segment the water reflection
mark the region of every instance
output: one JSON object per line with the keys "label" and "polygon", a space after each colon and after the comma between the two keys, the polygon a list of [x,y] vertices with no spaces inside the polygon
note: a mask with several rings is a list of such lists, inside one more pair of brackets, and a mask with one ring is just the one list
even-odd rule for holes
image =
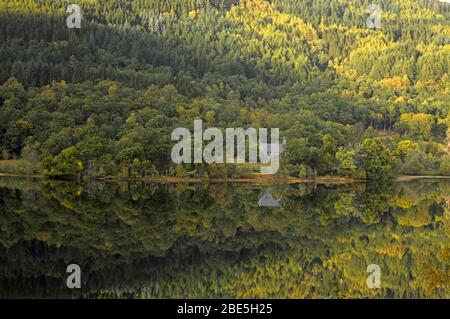
{"label": "water reflection", "polygon": [[[159,185],[139,183],[94,183],[82,186],[63,182],[37,182],[0,178],[0,297],[79,297],[210,298],[215,297],[260,298],[367,298],[386,298],[449,297],[450,233],[450,183],[443,181],[418,181],[388,185],[317,186],[311,185],[271,186],[270,193],[274,199],[282,198],[283,207],[261,207],[259,201],[265,189],[257,186],[222,184],[200,185]],[[82,270],[82,289],[70,290],[66,287],[66,266],[72,263],[79,264]],[[368,289],[366,267],[370,264],[380,265],[382,274],[381,289]]]}
{"label": "water reflection", "polygon": [[259,199],[258,203],[260,207],[280,207],[282,202],[278,199],[275,199],[270,191],[270,190],[267,189],[262,191]]}

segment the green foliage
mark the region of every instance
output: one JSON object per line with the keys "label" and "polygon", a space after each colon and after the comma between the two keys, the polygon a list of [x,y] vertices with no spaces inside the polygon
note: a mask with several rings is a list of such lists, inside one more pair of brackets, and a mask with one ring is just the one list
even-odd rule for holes
{"label": "green foliage", "polygon": [[314,178],[314,172],[311,168],[306,165],[302,164],[301,166],[300,164],[298,175],[299,178],[303,178],[307,179],[310,178]]}
{"label": "green foliage", "polygon": [[441,160],[439,170],[441,175],[448,176],[450,176],[450,157],[445,157]]}
{"label": "green foliage", "polygon": [[362,144],[359,153],[359,157],[363,167],[366,171],[367,177],[370,180],[387,181],[392,175],[392,170],[390,153],[389,152],[381,141],[377,139],[365,139]]}
{"label": "green foliage", "polygon": [[354,150],[348,151],[344,150],[346,149],[341,148],[336,154],[336,158],[339,162],[339,173],[344,176],[352,176],[355,172],[357,167],[355,163],[356,150],[355,152]]}
{"label": "green foliage", "polygon": [[64,149],[61,153],[54,157],[49,165],[49,168],[44,171],[46,175],[53,176],[76,176],[80,172],[84,170],[84,167],[77,152],[77,150],[73,145],[71,147]]}
{"label": "green foliage", "polygon": [[[190,127],[194,119],[200,118],[211,127],[279,127],[288,144],[282,163],[283,174],[298,175],[301,167],[308,167],[317,175],[343,174],[347,176],[369,165],[360,160],[340,168],[336,150],[358,151],[365,138],[381,137],[384,142],[410,140],[426,153],[407,160],[414,168],[406,168],[406,146],[393,151],[396,172],[422,172],[439,173],[439,162],[444,161],[445,153],[425,149],[432,143],[444,144],[449,123],[450,83],[449,46],[441,40],[450,38],[450,16],[448,5],[424,0],[415,1],[397,0],[383,3],[383,28],[378,30],[367,29],[367,1],[355,0],[350,4],[337,0],[324,1],[302,0],[181,1],[133,0],[124,4],[121,0],[85,1],[81,3],[83,15],[81,30],[71,30],[66,27],[66,1],[22,1],[5,0],[0,5],[0,113],[0,143],[1,159],[18,159],[26,147],[34,147],[37,159],[51,176],[77,174],[64,150],[75,146],[76,155],[83,165],[82,178],[93,178],[106,175],[140,176],[174,174],[175,166],[170,159],[170,131],[176,127]],[[191,175],[205,175],[205,167],[188,165],[183,168]],[[69,161],[57,166],[57,160]]]}

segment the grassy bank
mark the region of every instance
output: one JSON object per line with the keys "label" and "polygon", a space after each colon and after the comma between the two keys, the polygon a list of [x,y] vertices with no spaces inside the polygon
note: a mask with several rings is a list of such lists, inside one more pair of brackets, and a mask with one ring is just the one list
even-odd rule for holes
{"label": "grassy bank", "polygon": [[0,175],[4,175],[13,176],[13,175],[20,176],[31,176],[35,177],[42,174],[42,170],[39,164],[30,162],[26,160],[21,159],[19,160],[0,160]]}

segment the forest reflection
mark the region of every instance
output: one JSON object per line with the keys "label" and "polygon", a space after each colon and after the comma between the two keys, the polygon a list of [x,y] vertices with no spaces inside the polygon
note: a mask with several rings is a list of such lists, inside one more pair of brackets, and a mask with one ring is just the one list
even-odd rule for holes
{"label": "forest reflection", "polygon": [[[93,183],[82,185],[66,182],[0,178],[0,297],[197,298],[449,298],[450,274],[450,181],[427,180],[387,184],[322,185],[302,184],[267,187],[231,184],[173,185],[136,183]],[[66,266],[73,263],[80,265],[82,272],[82,288],[71,290],[66,287]],[[366,284],[368,264],[378,264],[381,268],[381,289],[369,289]]]}

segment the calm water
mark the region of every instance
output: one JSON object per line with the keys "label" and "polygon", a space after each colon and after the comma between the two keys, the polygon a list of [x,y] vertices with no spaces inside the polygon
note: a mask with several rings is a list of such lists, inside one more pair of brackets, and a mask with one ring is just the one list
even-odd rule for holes
{"label": "calm water", "polygon": [[[225,184],[197,185],[173,185],[97,183],[81,186],[66,182],[45,182],[0,178],[0,297],[41,297],[226,298],[403,298],[432,297],[449,298],[450,274],[450,181],[419,181],[381,185],[326,186],[300,185],[265,187]],[[66,286],[66,267],[70,264],[80,264],[82,288],[70,290]],[[376,263],[381,269],[380,290],[367,287],[367,266]]]}

